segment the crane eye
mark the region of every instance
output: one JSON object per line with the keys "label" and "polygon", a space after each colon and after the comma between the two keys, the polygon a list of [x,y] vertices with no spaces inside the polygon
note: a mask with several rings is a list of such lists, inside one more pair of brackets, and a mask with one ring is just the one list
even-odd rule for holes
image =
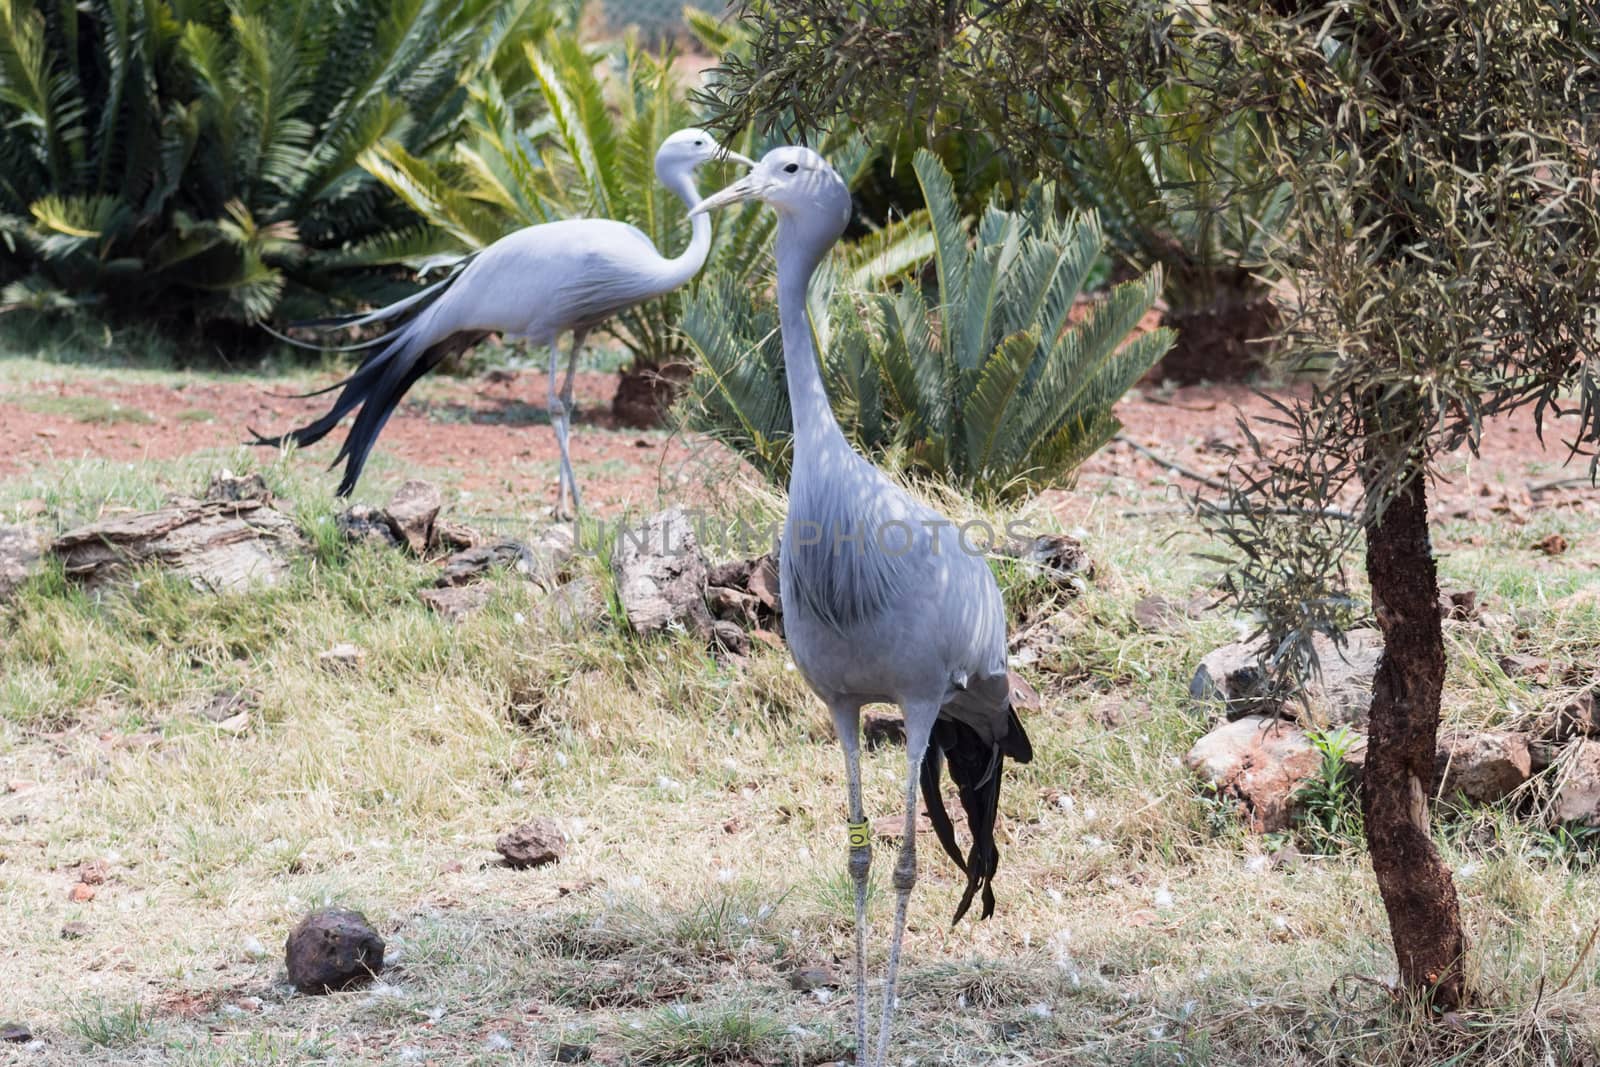
{"label": "crane eye", "polygon": [[705,141],[697,139],[694,143],[695,146],[703,146],[704,142]]}
{"label": "crane eye", "polygon": [[786,173],[796,173],[799,168],[797,163],[791,163],[783,168]]}

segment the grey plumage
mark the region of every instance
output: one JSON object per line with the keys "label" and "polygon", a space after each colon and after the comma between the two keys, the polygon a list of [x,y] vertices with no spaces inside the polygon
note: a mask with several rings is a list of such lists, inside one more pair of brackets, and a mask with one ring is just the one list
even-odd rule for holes
{"label": "grey plumage", "polygon": [[[896,703],[904,711],[907,737],[906,820],[893,882],[898,899],[875,1056],[869,1058],[865,1003],[865,900],[871,841],[852,842],[849,861],[856,902],[856,1063],[882,1065],[887,1054],[898,965],[909,895],[916,878],[916,797],[921,786],[941,845],[969,877],[956,920],[981,893],[985,918],[994,908],[992,881],[999,859],[993,838],[1004,757],[1031,760],[1031,747],[1010,703],[1003,602],[984,558],[963,545],[957,529],[941,515],[917,501],[851,448],[830,411],[805,310],[808,281],[849,220],[848,188],[825,160],[807,148],[787,147],[769,152],[748,176],[698,205],[692,215],[741,200],[760,198],[778,210],[778,294],[786,378],[794,424],[794,455],[780,565],[785,635],[796,665],[812,689],[827,703],[845,753],[851,823],[863,824],[859,712],[865,703]],[[938,790],[940,768],[948,769],[968,818],[973,847],[963,857]]]}

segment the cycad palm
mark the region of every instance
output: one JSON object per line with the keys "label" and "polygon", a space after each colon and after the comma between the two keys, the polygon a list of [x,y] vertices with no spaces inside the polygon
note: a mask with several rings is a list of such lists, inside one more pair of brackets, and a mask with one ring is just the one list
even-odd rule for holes
{"label": "cycad palm", "polygon": [[[949,175],[933,154],[923,151],[914,160],[935,241],[935,293],[911,282],[894,293],[860,292],[836,271],[816,284],[810,297],[813,329],[829,337],[816,348],[828,354],[824,373],[841,423],[858,447],[871,452],[898,449],[913,468],[942,477],[988,498],[1003,498],[1066,481],[1079,464],[1116,434],[1112,405],[1171,345],[1171,332],[1133,333],[1161,290],[1159,271],[1117,286],[1078,323],[1069,326],[1069,315],[1102,248],[1103,237],[1093,216],[1061,216],[1050,185],[1035,186],[1015,212],[989,207],[973,233],[959,216]],[[684,319],[684,333],[707,367],[689,407],[691,424],[721,436],[775,480],[787,474],[789,413],[774,325],[747,291],[725,284],[693,300]]]}
{"label": "cycad palm", "polygon": [[549,0],[334,0],[243,0],[209,4],[100,0],[43,9],[32,0],[0,0],[0,100],[16,118],[0,125],[0,237],[22,253],[0,269],[4,304],[44,306],[97,300],[177,319],[259,320],[271,313],[291,282],[322,291],[340,284],[340,270],[404,259],[436,245],[355,162],[363,151],[387,137],[424,152],[453,136],[463,101],[462,80],[480,70],[509,69],[503,54],[556,19]]}

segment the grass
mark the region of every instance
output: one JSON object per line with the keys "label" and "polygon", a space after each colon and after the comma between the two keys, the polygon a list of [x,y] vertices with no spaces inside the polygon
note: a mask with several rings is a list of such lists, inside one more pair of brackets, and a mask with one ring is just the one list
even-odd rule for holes
{"label": "grass", "polygon": [[[393,551],[343,546],[331,532],[335,506],[317,463],[294,457],[259,468],[314,542],[283,586],[246,596],[208,597],[150,571],[125,591],[94,600],[50,570],[0,614],[0,781],[37,783],[0,796],[0,909],[9,941],[0,961],[5,1016],[26,1020],[45,1042],[26,1062],[54,1064],[545,1063],[564,1042],[601,1064],[818,1064],[846,1056],[853,1024],[849,971],[852,901],[844,875],[843,766],[824,715],[783,654],[758,644],[744,666],[721,663],[686,633],[643,643],[624,634],[615,611],[567,619],[515,575],[496,575],[488,608],[453,626],[417,601],[433,570]],[[996,918],[948,927],[963,877],[927,842],[908,935],[896,1048],[914,1064],[1262,1065],[1597,1064],[1600,961],[1586,943],[1600,916],[1593,835],[1538,826],[1513,802],[1441,816],[1438,840],[1457,872],[1484,1005],[1439,1026],[1380,986],[1393,971],[1382,907],[1361,850],[1340,847],[1353,831],[1341,782],[1325,780],[1317,849],[1287,863],[1198,788],[1179,760],[1208,722],[1185,696],[1198,655],[1236,633],[1214,613],[1146,632],[1130,619],[1130,604],[1151,593],[1185,603],[1216,580],[1182,518],[1130,521],[1119,516],[1160,491],[1113,485],[1083,525],[1099,571],[1083,595],[1047,605],[1035,576],[999,568],[1017,622],[1047,622],[1057,641],[1029,671],[1046,704],[1027,720],[1038,758],[1007,778]],[[1510,529],[1452,521],[1438,531],[1447,583],[1473,587],[1503,621],[1451,628],[1448,718],[1460,726],[1505,722],[1575,691],[1600,651],[1600,598],[1591,597],[1600,522],[1565,511]],[[143,508],[202,485],[212,469],[257,470],[261,453],[231,452],[152,464],[69,463],[0,485],[0,512],[41,497],[47,522],[63,528],[115,504]],[[286,987],[277,948],[306,909],[328,902],[363,910],[389,943],[391,967],[376,987],[325,997],[300,997]],[[497,834],[540,814],[558,820],[571,844],[560,865],[517,872],[490,863]],[[904,756],[887,747],[864,757],[866,804],[875,817],[896,811]],[[869,906],[874,974],[885,958],[893,851],[879,842]],[[742,488],[709,521],[733,532],[773,515],[771,494]],[[249,693],[247,727],[223,731],[198,712],[220,691]],[[1553,661],[1547,688],[1501,672],[1498,657],[1530,649]],[[66,899],[79,863],[105,859],[109,875],[89,904]],[[345,640],[367,651],[359,671],[330,673],[317,654]],[[796,992],[790,972],[830,965],[843,987]],[[574,564],[612,604],[607,554],[599,550]],[[1562,532],[1575,546],[1555,563],[1526,547],[1545,532]],[[1042,503],[1022,517],[1043,529],[1056,524]],[[85,937],[62,939],[67,921],[86,923]],[[378,469],[391,484],[416,471]]]}
{"label": "grass", "polygon": [[26,410],[42,414],[62,415],[84,424],[152,424],[155,420],[151,413],[135,408],[126,407],[117,402],[103,396],[74,396],[43,394],[9,397],[10,402]]}

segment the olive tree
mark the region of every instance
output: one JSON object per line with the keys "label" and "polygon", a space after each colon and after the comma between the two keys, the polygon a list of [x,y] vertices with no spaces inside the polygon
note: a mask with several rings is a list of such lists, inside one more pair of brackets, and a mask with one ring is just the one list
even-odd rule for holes
{"label": "olive tree", "polygon": [[[1282,346],[1319,374],[1310,396],[1284,405],[1233,480],[1226,506],[1209,508],[1205,519],[1224,544],[1236,603],[1263,617],[1273,675],[1292,683],[1316,667],[1312,634],[1338,635],[1353,610],[1343,562],[1350,550],[1364,551],[1373,608],[1386,643],[1373,685],[1363,803],[1365,830],[1404,985],[1444,1010],[1469,1000],[1465,938],[1453,879],[1429,833],[1429,805],[1446,662],[1427,512],[1428,485],[1446,451],[1479,444],[1491,416],[1528,406],[1539,423],[1570,409],[1568,448],[1592,456],[1600,428],[1600,9],[1574,0],[1218,0],[1208,4],[1125,0],[1109,3],[797,0],[765,31],[749,61],[728,68],[718,89],[731,113],[819,118],[836,113],[882,114],[894,93],[902,112],[956,100],[1023,159],[1054,140],[1068,116],[1050,102],[1076,100],[1077,136],[1094,137],[1096,122],[1138,130],[1150,85],[1183,86],[1186,104],[1206,120],[1243,115],[1289,193],[1288,226],[1267,254],[1290,285],[1280,305]],[[854,69],[873,76],[839,80]]]}

